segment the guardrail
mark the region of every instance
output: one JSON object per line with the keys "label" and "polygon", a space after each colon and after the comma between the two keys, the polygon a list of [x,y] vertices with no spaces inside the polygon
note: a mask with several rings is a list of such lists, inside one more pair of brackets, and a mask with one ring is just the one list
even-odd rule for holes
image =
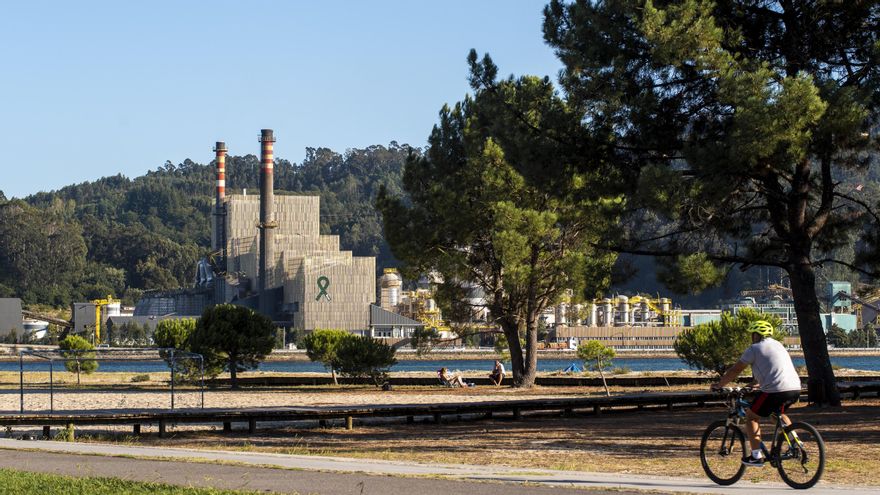
{"label": "guardrail", "polygon": [[[444,416],[481,415],[488,418],[497,413],[508,414],[519,420],[524,412],[561,412],[566,415],[586,411],[596,415],[613,408],[642,409],[650,407],[698,407],[722,402],[718,394],[706,391],[662,392],[571,398],[528,399],[516,400],[425,404],[383,404],[348,406],[223,409],[202,409],[126,411],[112,410],[70,411],[53,413],[0,414],[0,426],[43,426],[44,437],[49,437],[51,425],[132,425],[134,434],[140,434],[141,425],[158,425],[158,435],[164,437],[169,424],[222,424],[224,431],[231,431],[233,423],[247,423],[248,433],[254,433],[259,422],[286,422],[310,420],[326,424],[326,420],[345,419],[347,428],[352,429],[354,418],[378,418],[405,417],[408,422],[414,422],[416,417],[428,417],[440,423]],[[839,383],[841,395],[856,399],[870,393],[880,394],[880,381]]]}

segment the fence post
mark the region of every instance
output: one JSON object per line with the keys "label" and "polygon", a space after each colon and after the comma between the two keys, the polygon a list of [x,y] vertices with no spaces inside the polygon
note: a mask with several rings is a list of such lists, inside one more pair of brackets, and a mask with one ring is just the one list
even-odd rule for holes
{"label": "fence post", "polygon": [[173,411],[175,404],[174,405],[175,400],[175,371],[176,367],[175,354],[173,349],[169,352],[171,352],[171,408]]}
{"label": "fence post", "polygon": [[54,413],[54,381],[53,368],[54,360],[50,360],[50,405],[50,413]]}
{"label": "fence post", "polygon": [[24,411],[24,399],[23,376],[23,353],[24,352],[20,351],[20,412],[23,413]]}
{"label": "fence post", "polygon": [[200,386],[201,404],[201,408],[204,409],[204,359],[202,355],[199,355],[200,371]]}

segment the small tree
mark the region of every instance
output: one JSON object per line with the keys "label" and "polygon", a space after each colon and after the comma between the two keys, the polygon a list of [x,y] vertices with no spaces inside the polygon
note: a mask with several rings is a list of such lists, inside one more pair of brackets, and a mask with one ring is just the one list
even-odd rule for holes
{"label": "small tree", "polygon": [[336,373],[336,369],[338,369],[337,356],[337,350],[341,342],[352,334],[343,330],[333,329],[318,329],[308,334],[304,339],[302,343],[310,360],[314,362],[321,362],[331,373],[334,385],[338,385]]}
{"label": "small tree", "polygon": [[378,388],[387,378],[390,367],[397,363],[395,356],[395,350],[390,346],[378,340],[368,336],[357,336],[349,334],[339,343],[336,354],[337,365],[341,374],[352,377],[370,377]]}
{"label": "small tree", "polygon": [[65,361],[65,368],[70,372],[75,372],[77,375],[77,385],[80,386],[80,373],[90,374],[94,372],[98,369],[98,363],[93,359],[89,359],[95,357],[94,352],[77,352],[93,350],[94,346],[84,338],[76,335],[70,335],[59,342],[59,347],[62,351],[61,355],[67,358],[74,358],[74,361]]}
{"label": "small tree", "polygon": [[[190,351],[190,338],[196,327],[196,319],[188,318],[186,319],[167,319],[159,322],[153,336],[156,347]],[[199,370],[191,359],[177,357],[173,358],[169,351],[160,351],[160,355],[175,372],[182,374],[186,379],[199,378]],[[223,369],[219,365],[211,369],[205,369],[205,373],[211,376],[218,374]]]}
{"label": "small tree", "polygon": [[851,347],[850,342],[850,335],[842,328],[836,324],[832,324],[832,328],[827,331],[827,340],[830,345],[839,348]]}
{"label": "small tree", "polygon": [[681,331],[674,344],[674,348],[679,357],[688,364],[700,370],[713,372],[722,375],[742,354],[751,343],[751,339],[747,329],[752,322],[759,319],[764,319],[777,329],[772,337],[782,341],[783,333],[778,329],[781,323],[780,319],[774,316],[759,313],[752,309],[746,308],[741,310],[735,315],[728,313],[722,313],[720,321],[703,324]]}
{"label": "small tree", "polygon": [[189,339],[191,351],[202,355],[206,364],[206,370],[224,369],[229,370],[232,388],[237,388],[237,372],[253,369],[273,350],[275,327],[270,319],[246,307],[227,304],[220,304],[206,309],[198,321]]}
{"label": "small tree", "polygon": [[577,353],[580,358],[584,360],[585,366],[588,366],[595,371],[599,371],[606,394],[610,396],[610,392],[608,388],[603,369],[610,365],[611,361],[615,356],[615,352],[613,348],[607,347],[598,341],[592,340],[580,344],[577,349]]}

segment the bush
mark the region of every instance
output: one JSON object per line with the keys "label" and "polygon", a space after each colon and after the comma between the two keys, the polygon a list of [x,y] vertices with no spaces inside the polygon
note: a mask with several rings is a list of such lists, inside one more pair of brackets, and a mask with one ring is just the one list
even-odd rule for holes
{"label": "bush", "polygon": [[135,383],[142,382],[146,382],[150,380],[150,375],[148,374],[139,374],[131,377],[131,382]]}
{"label": "bush", "polygon": [[751,343],[751,336],[746,330],[753,321],[761,319],[768,321],[777,330],[772,337],[781,341],[783,336],[779,328],[781,321],[778,317],[759,313],[752,309],[746,308],[740,310],[735,316],[728,313],[722,313],[720,321],[703,324],[682,331],[679,335],[674,344],[675,351],[683,361],[697,369],[716,373],[720,376],[731,366],[735,363],[745,350]]}
{"label": "bush", "polygon": [[343,340],[351,335],[347,331],[335,329],[317,329],[310,333],[303,339],[302,343],[310,360],[314,362],[321,362],[331,373],[335,385],[338,384],[336,373],[338,368],[337,357],[337,351],[340,344]]}
{"label": "bush", "polygon": [[387,378],[390,367],[397,363],[395,356],[395,350],[390,346],[378,340],[368,336],[356,336],[350,334],[342,340],[337,348],[336,357],[338,369],[342,375],[353,377],[370,377],[378,388]]}
{"label": "bush", "polygon": [[74,359],[70,361],[65,361],[65,368],[70,372],[75,372],[77,375],[77,384],[80,385],[80,373],[90,374],[94,372],[98,369],[98,363],[94,360],[95,352],[81,352],[93,350],[94,346],[82,337],[75,335],[70,335],[58,343],[61,350],[61,355],[68,359]]}

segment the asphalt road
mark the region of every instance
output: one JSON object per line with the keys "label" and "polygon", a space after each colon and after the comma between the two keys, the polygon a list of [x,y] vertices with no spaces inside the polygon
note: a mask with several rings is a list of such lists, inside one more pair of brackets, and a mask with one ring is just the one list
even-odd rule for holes
{"label": "asphalt road", "polygon": [[[500,466],[484,466],[428,464],[331,457],[303,456],[248,452],[211,451],[139,446],[0,439],[0,467],[73,476],[99,476],[182,485],[286,493],[333,495],[427,495],[432,494],[453,495],[584,494],[586,488],[591,493],[626,494],[647,490],[664,493],[703,493],[776,495],[791,494],[792,490],[781,483],[749,483],[746,479],[731,487],[720,487],[704,479],[690,479],[564,471],[514,469]],[[821,483],[809,493],[825,495],[865,495],[880,493],[880,486],[862,487],[833,486]]]}

